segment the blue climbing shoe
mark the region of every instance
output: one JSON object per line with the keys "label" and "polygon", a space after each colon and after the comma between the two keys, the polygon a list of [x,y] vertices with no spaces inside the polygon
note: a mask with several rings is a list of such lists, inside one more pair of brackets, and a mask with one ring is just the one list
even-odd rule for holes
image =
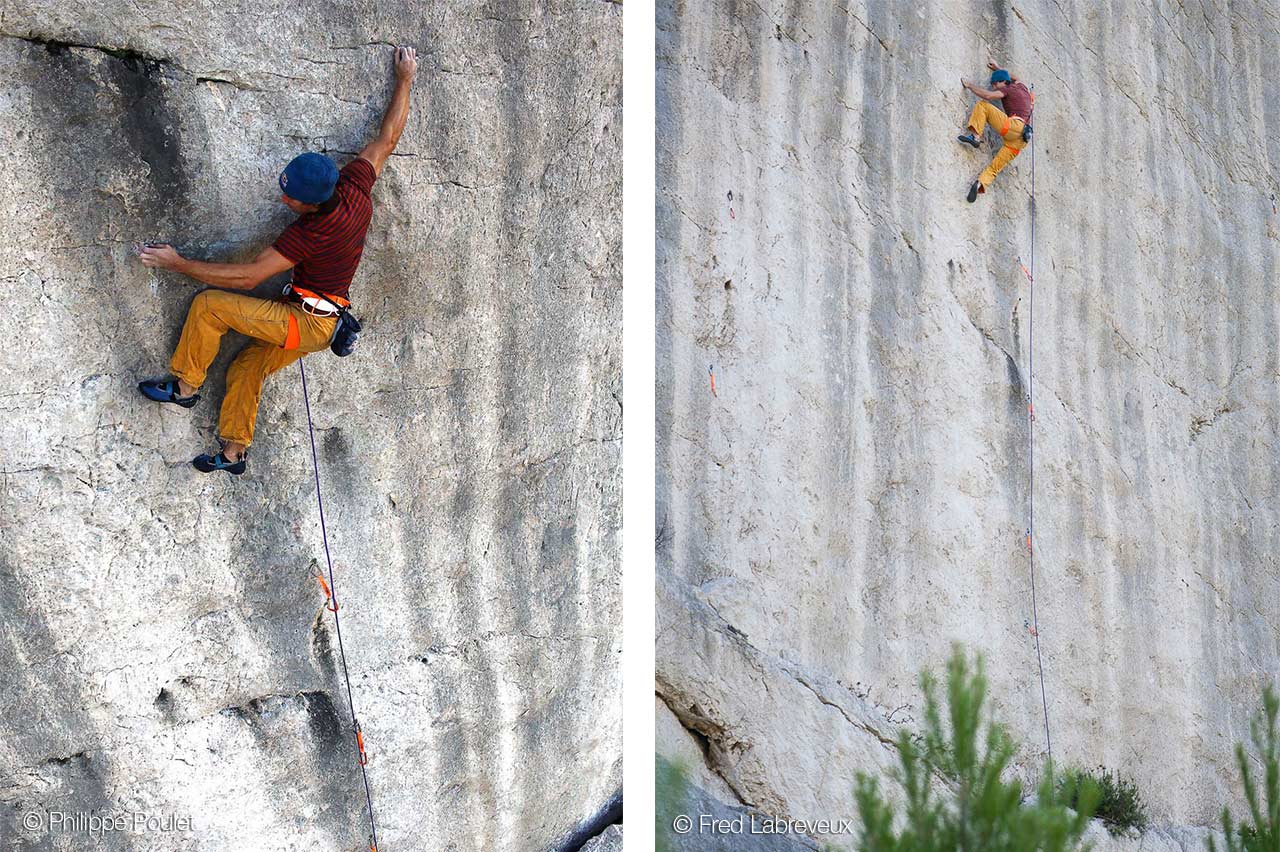
{"label": "blue climbing shoe", "polygon": [[188,409],[193,407],[201,397],[198,393],[187,397],[179,396],[179,384],[176,378],[166,380],[145,380],[138,384],[139,391],[150,400],[165,403],[173,403]]}
{"label": "blue climbing shoe", "polygon": [[959,135],[957,138],[959,142],[969,145],[976,149],[980,147],[980,141],[972,132],[967,134]]}
{"label": "blue climbing shoe", "polygon": [[240,475],[246,472],[246,461],[244,456],[234,462],[230,461],[221,451],[215,455],[203,454],[193,459],[192,464],[199,472],[206,473],[222,470],[234,475]]}

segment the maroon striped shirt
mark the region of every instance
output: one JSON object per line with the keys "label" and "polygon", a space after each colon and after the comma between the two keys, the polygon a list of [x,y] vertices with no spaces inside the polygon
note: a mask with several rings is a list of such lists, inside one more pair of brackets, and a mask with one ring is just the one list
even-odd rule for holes
{"label": "maroon striped shirt", "polygon": [[372,214],[371,190],[376,179],[374,168],[367,160],[356,158],[340,170],[339,178],[334,191],[341,199],[335,209],[326,215],[310,214],[300,217],[287,227],[273,245],[278,252],[296,264],[291,275],[296,286],[347,299],[349,287],[362,255],[367,230]]}
{"label": "maroon striped shirt", "polygon": [[1029,90],[1020,82],[1015,82],[1005,87],[1002,102],[1003,110],[1008,116],[1021,118],[1025,122],[1030,120],[1033,101]]}

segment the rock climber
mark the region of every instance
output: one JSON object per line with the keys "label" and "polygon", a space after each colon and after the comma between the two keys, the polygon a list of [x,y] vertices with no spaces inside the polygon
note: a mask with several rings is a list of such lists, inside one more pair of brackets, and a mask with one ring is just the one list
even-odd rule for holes
{"label": "rock climber", "polygon": [[[969,80],[961,79],[962,87],[974,93],[980,99],[973,107],[967,125],[968,133],[956,137],[961,142],[979,149],[984,130],[989,123],[1002,138],[1003,144],[990,163],[972,184],[967,195],[967,201],[972,203],[1027,144],[1031,134],[1030,124],[1033,102],[1032,94],[1027,87],[1009,72],[992,61],[987,66],[991,70],[990,83],[992,90],[984,89]],[[998,101],[1004,106],[1003,110],[990,101]]]}
{"label": "rock climber", "polygon": [[[308,152],[295,157],[279,176],[280,200],[299,217],[249,263],[215,263],[187,259],[167,244],[147,245],[138,251],[143,266],[179,272],[212,287],[195,295],[170,364],[170,379],[141,381],[138,388],[148,399],[190,408],[198,402],[208,367],[217,354],[222,336],[230,329],[252,338],[229,366],[218,428],[221,451],[196,457],[192,464],[203,473],[220,470],[243,475],[265,378],[309,353],[326,349],[334,333],[340,308],[348,307],[348,289],[361,258],[372,210],[371,189],[402,134],[408,113],[411,83],[416,72],[416,49],[399,46],[394,58],[395,87],[377,137],[341,170],[326,155]],[[291,282],[280,299],[265,299],[243,294],[269,278],[292,268]]]}

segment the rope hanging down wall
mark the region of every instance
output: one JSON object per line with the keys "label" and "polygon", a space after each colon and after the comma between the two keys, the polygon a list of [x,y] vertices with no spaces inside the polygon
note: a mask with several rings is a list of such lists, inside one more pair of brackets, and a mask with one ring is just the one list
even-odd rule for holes
{"label": "rope hanging down wall", "polygon": [[332,613],[339,647],[341,664],[348,697],[348,705],[351,712],[352,729],[357,751],[357,761],[361,772],[366,799],[371,838],[371,852],[377,852],[377,838],[371,794],[366,768],[368,761],[361,728],[356,715],[340,625],[339,606],[324,516],[313,424],[309,403],[309,396],[302,359],[298,360],[302,382],[315,479],[318,509],[328,576],[327,584],[323,575],[317,577],[326,596],[326,608]]}
{"label": "rope hanging down wall", "polygon": [[1027,383],[1028,429],[1028,456],[1029,508],[1026,541],[1029,564],[1032,610],[1032,623],[1030,631],[1035,643],[1048,758],[1052,761],[1052,748],[1043,663],[1038,622],[1035,565],[1035,461],[1034,364],[1035,245],[1036,223],[1035,178],[1035,133],[1030,139],[1031,157],[1031,194],[1030,201],[1031,223],[1030,269],[1025,271],[1029,281],[1028,356]]}

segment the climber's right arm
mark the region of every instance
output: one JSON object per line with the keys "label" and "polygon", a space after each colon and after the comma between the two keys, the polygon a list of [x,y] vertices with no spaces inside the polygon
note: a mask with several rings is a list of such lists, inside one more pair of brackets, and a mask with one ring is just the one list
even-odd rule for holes
{"label": "climber's right arm", "polygon": [[[1001,66],[992,60],[988,60],[987,67],[992,71],[1002,70]],[[1013,82],[1018,82],[1018,77],[1010,72],[1010,77]]]}
{"label": "climber's right arm", "polygon": [[360,152],[359,157],[368,161],[379,176],[387,159],[395,148],[403,131],[408,114],[410,90],[413,77],[416,72],[416,50],[411,47],[401,47],[396,49],[396,61],[395,65],[396,83],[392,98],[383,120],[378,137]]}

